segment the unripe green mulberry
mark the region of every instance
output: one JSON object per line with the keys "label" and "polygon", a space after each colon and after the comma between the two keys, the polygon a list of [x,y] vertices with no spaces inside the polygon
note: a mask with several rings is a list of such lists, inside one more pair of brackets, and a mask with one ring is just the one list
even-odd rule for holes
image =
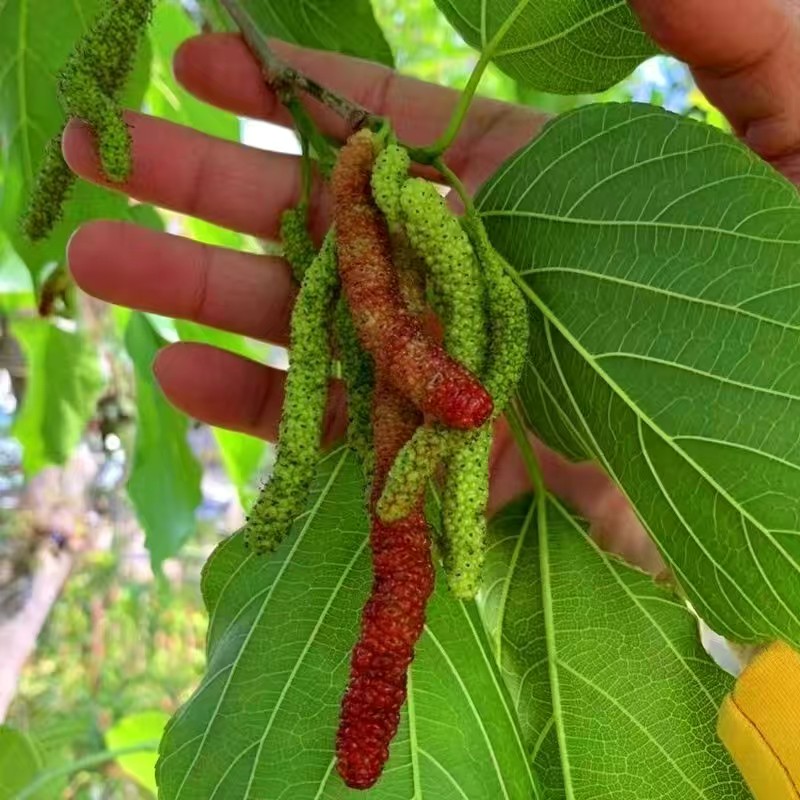
{"label": "unripe green mulberry", "polygon": [[333,236],[329,235],[307,273],[296,302],[291,327],[290,367],[286,381],[283,414],[280,426],[277,456],[272,476],[254,505],[245,527],[246,544],[260,553],[272,551],[282,542],[305,503],[321,450],[321,434],[326,404],[331,356],[328,335],[328,327],[337,285],[336,255]]}
{"label": "unripe green mulberry", "polygon": [[387,478],[385,487],[376,509],[381,520],[391,523],[405,518],[415,507],[429,482],[444,459],[464,437],[460,432],[451,431],[438,426],[421,426],[398,455]]}
{"label": "unripe green mulberry", "polygon": [[22,219],[22,231],[30,241],[35,242],[46,237],[60,220],[63,214],[63,206],[75,181],[75,176],[65,162],[62,152],[62,136],[59,134],[48,142],[30,199],[28,207]]}
{"label": "unripe green mulberry", "polygon": [[386,219],[390,231],[393,235],[403,230],[404,221],[401,209],[401,195],[403,187],[408,179],[411,162],[410,156],[404,148],[394,144],[390,144],[377,156],[371,182],[373,194],[376,204]]}
{"label": "unripe green mulberry", "polygon": [[89,30],[79,41],[59,76],[59,97],[67,114],[81,119],[91,126],[97,137],[103,170],[108,178],[115,182],[122,182],[129,177],[131,168],[130,136],[121,114],[119,99],[133,66],[140,39],[152,13],[154,0],[111,0]]}
{"label": "unripe green mulberry", "polygon": [[372,413],[374,386],[374,366],[371,358],[361,346],[346,300],[340,296],[335,313],[335,328],[337,349],[347,393],[348,417],[349,421],[347,437],[349,446],[356,452],[362,464],[367,484],[371,483],[374,470],[374,460]]}
{"label": "unripe green mulberry", "polygon": [[507,263],[491,244],[483,223],[477,213],[473,213],[464,218],[464,225],[473,243],[486,279],[490,325],[490,349],[484,377],[486,385],[495,401],[495,413],[499,416],[509,403],[521,378],[528,350],[529,334],[529,319],[527,305],[521,292],[509,275]]}
{"label": "unripe green mulberry", "polygon": [[436,300],[437,311],[442,315],[445,329],[445,345],[449,354],[477,374],[481,374],[488,346],[488,334],[486,320],[485,293],[482,278],[469,238],[455,215],[451,212],[434,185],[422,179],[410,179],[404,184],[401,195],[401,206],[406,225],[405,230],[414,249],[424,259]]}
{"label": "unripe green mulberry", "polygon": [[487,544],[487,532],[486,509],[489,497],[489,465],[492,442],[492,425],[489,423],[479,430],[460,437],[465,440],[455,449],[447,464],[447,473],[442,494],[442,509],[444,532],[441,542],[449,590],[460,600],[472,600],[480,588]]}
{"label": "unripe green mulberry", "polygon": [[305,274],[316,256],[317,252],[308,230],[308,209],[306,204],[302,204],[297,207],[286,210],[283,214],[281,220],[281,238],[284,250],[284,256],[291,268],[295,279],[298,283],[302,283]]}
{"label": "unripe green mulberry", "polygon": [[139,43],[152,15],[155,0],[107,0],[106,4],[87,32],[80,38],[62,72],[67,73],[74,69],[90,72],[102,93],[114,100],[118,100],[134,64]]}

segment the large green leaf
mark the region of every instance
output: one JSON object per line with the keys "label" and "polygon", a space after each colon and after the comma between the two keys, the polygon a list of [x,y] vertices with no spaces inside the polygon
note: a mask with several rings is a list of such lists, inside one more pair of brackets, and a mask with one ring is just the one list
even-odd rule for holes
{"label": "large green leaf", "polygon": [[[197,34],[197,29],[180,6],[169,2],[162,2],[156,7],[152,24],[153,52],[152,79],[146,98],[146,105],[152,114],[220,138],[237,141],[240,135],[240,123],[236,116],[198,100],[180,86],[174,77],[172,66],[173,57],[182,42]],[[238,233],[192,217],[185,217],[180,221],[185,232],[193,238],[209,244],[240,250],[247,248],[247,238]]]}
{"label": "large green leaf", "polygon": [[800,646],[800,205],[796,189],[727,134],[647,105],[591,106],[558,119],[503,167],[479,195],[478,203],[494,243],[517,269],[529,301],[534,334],[523,392],[528,421],[550,443],[572,456],[597,458],[625,490],[697,610],[721,635],[750,642],[783,638]]}
{"label": "large green leaf", "polygon": [[554,501],[541,510],[527,498],[506,509],[494,523],[483,607],[497,657],[519,712],[524,734],[546,800],[742,800],[750,795],[715,733],[718,708],[734,680],[715,665],[701,647],[697,621],[680,601],[653,582],[652,578],[603,553],[589,538],[582,525]]}
{"label": "large green leaf", "polygon": [[13,333],[21,343],[28,367],[26,391],[23,404],[12,433],[23,445],[23,460],[25,471],[29,474],[35,473],[48,464],[64,465],[80,441],[96,409],[96,403],[104,382],[100,369],[97,347],[85,334],[68,322],[33,319],[16,321],[12,327]]}
{"label": "large green leaf", "polygon": [[[228,477],[237,489],[242,506],[248,509],[255,498],[255,484],[258,471],[264,464],[267,455],[268,445],[264,440],[238,432],[217,428],[211,428],[219,449],[222,462]],[[204,343],[255,361],[262,360],[267,346],[260,347],[243,336],[220,331],[195,323],[178,320],[176,324],[176,329],[182,341]]]}
{"label": "large green leaf", "polygon": [[384,36],[375,19],[370,0],[292,0],[247,0],[243,4],[251,15],[264,35],[314,49],[328,50],[382,63],[393,66],[393,56]]}
{"label": "large green leaf", "polygon": [[316,800],[359,796],[387,800],[435,797],[439,800],[529,800],[535,792],[515,717],[492,660],[475,607],[455,602],[441,585],[430,607],[427,626],[411,671],[409,702],[387,771],[377,787],[361,795],[345,789],[335,772],[333,755],[336,721],[360,614],[371,580],[360,468],[340,449],[324,459],[307,512],[299,519],[292,536],[272,558],[247,554],[238,535],[218,548],[206,568],[203,590],[210,617],[207,675],[193,697],[171,722],[163,739],[157,775],[162,800],[269,798],[273,800]]}
{"label": "large green leaf", "polygon": [[163,396],[152,374],[152,362],[164,342],[146,315],[134,312],[128,323],[125,337],[127,349],[134,363],[136,381],[137,419],[136,445],[127,489],[146,534],[146,540],[153,564],[157,567],[166,559],[176,554],[182,545],[196,530],[195,512],[202,499],[200,486],[202,471],[187,442],[188,422],[186,417],[173,408]]}
{"label": "large green leaf", "polygon": [[[35,279],[48,264],[63,263],[66,244],[72,232],[87,218],[124,218],[127,205],[125,198],[83,183],[77,186],[67,205],[65,217],[48,240],[33,246],[26,242],[19,232],[18,218],[25,204],[47,142],[63,125],[64,117],[57,99],[56,74],[66,59],[75,41],[86,29],[102,5],[102,0],[73,0],[67,4],[50,0],[7,0],[0,4],[0,147],[0,166],[3,176],[0,222]],[[149,76],[149,50],[143,47],[125,99],[128,105],[138,108]]]}
{"label": "large green leaf", "polygon": [[602,91],[623,79],[644,60],[657,53],[657,49],[643,32],[625,0],[481,0],[436,0],[437,4],[466,41],[516,80],[543,91],[565,94],[575,94]]}

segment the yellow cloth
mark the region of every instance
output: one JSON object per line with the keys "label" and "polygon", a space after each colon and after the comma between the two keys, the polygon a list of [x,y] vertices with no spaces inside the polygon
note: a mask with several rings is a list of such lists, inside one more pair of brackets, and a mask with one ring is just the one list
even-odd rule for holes
{"label": "yellow cloth", "polygon": [[800,800],[800,655],[783,643],[775,643],[757,656],[740,677],[732,693],[726,699],[722,707],[718,722],[719,735],[741,772],[756,800]]}

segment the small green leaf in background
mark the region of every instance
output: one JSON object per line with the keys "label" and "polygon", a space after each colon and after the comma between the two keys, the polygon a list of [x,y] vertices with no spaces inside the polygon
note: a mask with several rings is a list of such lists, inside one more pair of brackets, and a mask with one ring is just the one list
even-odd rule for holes
{"label": "small green leaf in background", "polygon": [[332,51],[393,66],[393,57],[390,48],[374,16],[370,0],[264,0],[248,0],[243,4],[265,36],[279,39],[309,48]]}
{"label": "small green leaf in background", "polygon": [[555,501],[547,502],[547,528],[538,528],[535,502],[524,498],[494,519],[483,609],[495,653],[519,713],[525,738],[546,798],[570,798],[574,800],[743,800],[750,795],[716,734],[717,711],[726,693],[732,688],[733,679],[714,664],[701,646],[697,620],[675,596],[656,585],[651,577],[602,552],[589,537],[583,526]]}
{"label": "small green leaf in background", "polygon": [[202,499],[201,484],[202,471],[187,442],[188,419],[168,403],[158,387],[152,372],[153,360],[164,342],[146,315],[135,313],[130,316],[125,337],[126,347],[135,367],[137,414],[136,444],[128,487],[128,492],[146,535],[146,543],[156,570],[164,560],[175,555],[196,529],[195,513]]}
{"label": "small green leaf in background", "polygon": [[32,782],[42,766],[41,758],[32,740],[24,734],[5,725],[0,725],[0,800],[14,800],[18,793]]}
{"label": "small green leaf in background", "polygon": [[153,750],[119,756],[116,760],[121,769],[143,787],[155,795],[157,791],[155,779],[155,768],[157,757],[157,744],[160,740],[169,716],[160,710],[134,714],[124,717],[106,732],[105,738],[109,751],[124,751],[139,745],[153,744]]}
{"label": "small green leaf in background", "polygon": [[[30,245],[20,234],[19,220],[46,144],[62,128],[64,116],[57,98],[56,75],[68,56],[74,42],[86,29],[101,7],[101,0],[74,0],[64,3],[47,0],[15,0],[0,4],[0,108],[0,171],[4,175],[0,200],[0,222],[17,252],[37,281],[42,270],[53,264],[62,264],[68,239],[83,221],[96,218],[125,218],[127,198],[81,182],[75,187],[66,206],[64,219],[46,242]],[[145,44],[141,49],[135,70],[124,99],[126,106],[139,108],[149,78],[149,47]]]}
{"label": "small green leaf in background", "polygon": [[24,400],[12,432],[24,447],[23,462],[26,473],[33,474],[49,464],[63,465],[73,453],[95,412],[97,401],[104,383],[96,345],[83,331],[75,330],[72,321],[30,319],[13,322],[12,331],[22,346],[28,368],[27,383]]}
{"label": "small green leaf in background", "polygon": [[162,800],[218,797],[281,800],[338,800],[356,796],[372,800],[410,800],[427,796],[439,800],[530,800],[536,792],[512,706],[492,659],[475,606],[458,603],[447,594],[443,579],[429,609],[427,626],[410,673],[409,699],[386,773],[376,788],[359,794],[346,789],[334,769],[335,729],[363,604],[372,581],[368,550],[362,474],[354,459],[339,448],[323,460],[307,512],[297,522],[292,537],[271,558],[245,553],[240,534],[226,541],[215,552],[204,569],[203,591],[210,618],[207,674],[194,695],[170,722],[161,746],[157,775]]}
{"label": "small green leaf in background", "polygon": [[643,32],[625,0],[487,0],[436,0],[437,4],[466,41],[513,78],[531,87],[552,93],[569,94],[592,93],[607,89],[627,76],[642,62],[659,51]]}
{"label": "small green leaf in background", "polygon": [[593,105],[560,117],[500,169],[476,199],[493,242],[515,268],[529,302],[532,324],[531,353],[522,391],[528,421],[549,444],[573,457],[597,459],[624,489],[696,610],[716,632],[734,641],[757,642],[781,638],[800,647],[800,200],[797,189],[730,135],[649,105]]}

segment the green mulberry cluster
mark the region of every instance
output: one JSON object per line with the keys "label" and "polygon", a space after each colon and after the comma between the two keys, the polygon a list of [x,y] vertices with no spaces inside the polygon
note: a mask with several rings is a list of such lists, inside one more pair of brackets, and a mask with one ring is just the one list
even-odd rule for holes
{"label": "green mulberry cluster", "polygon": [[330,233],[305,275],[292,318],[291,332],[290,367],[286,382],[284,407],[280,426],[277,456],[272,476],[255,503],[244,529],[246,544],[258,553],[269,552],[278,547],[288,533],[292,524],[303,508],[317,465],[321,449],[320,434],[326,406],[331,357],[328,329],[338,284],[334,238]]}
{"label": "green mulberry cluster", "polygon": [[411,160],[407,151],[401,146],[394,144],[389,144],[380,153],[376,159],[371,181],[373,195],[376,204],[384,216],[391,234],[395,235],[402,232],[404,227],[401,206],[401,197],[403,188],[408,178],[411,165]]}
{"label": "green mulberry cluster", "polygon": [[[107,179],[116,182],[125,182],[132,169],[130,136],[119,105],[120,97],[133,66],[140,40],[152,14],[155,0],[108,0],[107,5],[85,35],[79,40],[58,77],[58,95],[66,114],[83,120],[91,127],[97,138],[102,167]],[[47,237],[61,217],[63,206],[73,179],[67,176],[68,166],[56,152],[63,130],[49,143],[22,222],[24,234],[33,242]]]}
{"label": "green mulberry cluster", "polygon": [[[400,207],[403,229],[412,247],[424,262],[432,302],[445,326],[445,344],[449,353],[480,376],[495,403],[494,417],[478,431],[456,431],[437,425],[422,427],[397,456],[378,506],[379,517],[389,522],[404,518],[413,508],[415,500],[443,462],[446,466],[443,496],[443,556],[451,591],[462,600],[474,597],[480,585],[486,542],[486,508],[488,497],[492,423],[503,412],[519,380],[527,351],[528,325],[524,299],[506,273],[503,261],[490,244],[481,220],[473,215],[462,221],[450,211],[435,186],[421,179],[406,179],[400,193]],[[385,187],[381,194],[386,209],[394,209]]]}

